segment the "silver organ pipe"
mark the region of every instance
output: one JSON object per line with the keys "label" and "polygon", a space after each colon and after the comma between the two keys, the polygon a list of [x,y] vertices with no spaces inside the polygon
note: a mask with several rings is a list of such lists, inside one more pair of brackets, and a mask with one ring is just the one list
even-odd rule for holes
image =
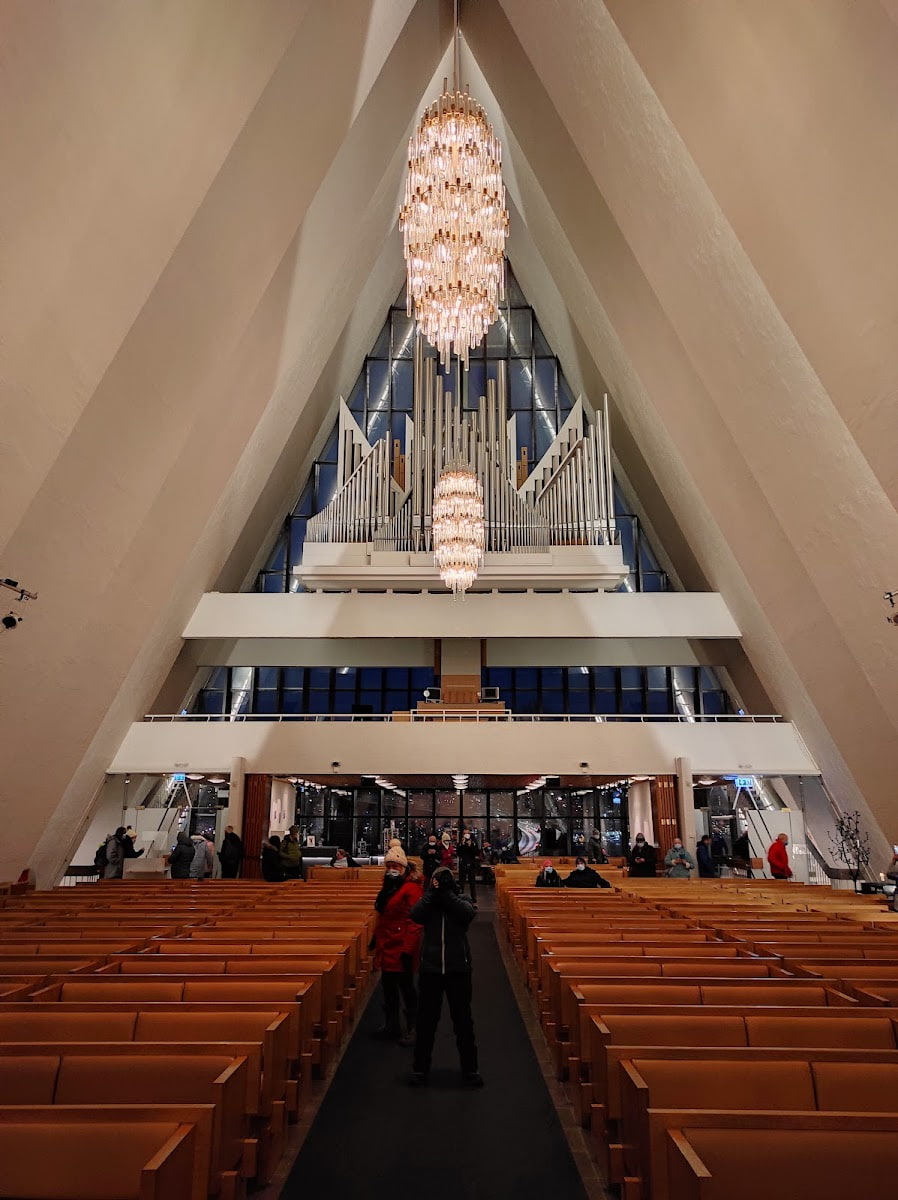
{"label": "silver organ pipe", "polygon": [[404,483],[400,486],[393,477],[393,447],[390,433],[371,447],[341,400],[338,491],[329,504],[308,521],[306,537],[309,542],[366,542],[403,551],[431,551],[432,505],[435,483],[446,465],[467,461],[479,476],[483,488],[487,551],[547,551],[550,545],[598,545],[615,540],[608,404],[589,422],[585,405],[532,470],[525,487],[518,489],[514,421],[507,416],[507,376],[504,361],[498,361],[496,379],[487,380],[486,395],[478,397],[476,408],[463,406],[464,387],[458,377],[452,390],[437,373],[437,359],[426,356],[420,334],[415,339],[413,408],[406,427]]}

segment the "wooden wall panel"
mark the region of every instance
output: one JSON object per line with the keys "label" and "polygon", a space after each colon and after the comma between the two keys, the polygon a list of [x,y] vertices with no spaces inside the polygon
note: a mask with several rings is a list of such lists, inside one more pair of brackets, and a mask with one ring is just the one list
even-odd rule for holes
{"label": "wooden wall panel", "polygon": [[661,862],[678,834],[683,835],[678,826],[678,809],[675,777],[671,775],[659,775],[651,782],[651,798],[654,833],[658,847],[659,875]]}
{"label": "wooden wall panel", "polygon": [[271,787],[271,777],[266,774],[248,774],[245,778],[244,803],[244,825],[243,829],[244,855],[242,874],[245,878],[261,878],[261,869],[260,860],[262,840],[268,835]]}

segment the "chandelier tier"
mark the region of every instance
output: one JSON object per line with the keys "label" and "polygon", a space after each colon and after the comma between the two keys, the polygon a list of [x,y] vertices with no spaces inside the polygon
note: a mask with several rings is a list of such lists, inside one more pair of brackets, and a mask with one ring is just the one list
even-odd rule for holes
{"label": "chandelier tier", "polygon": [[434,559],[443,581],[456,597],[463,594],[472,586],[483,560],[485,534],[483,488],[477,475],[469,467],[457,466],[444,470],[438,480],[434,492],[432,526]]}
{"label": "chandelier tier", "polygon": [[445,80],[443,95],[427,109],[410,140],[405,195],[399,218],[407,267],[408,310],[446,365],[453,350],[467,366],[469,351],[480,343],[490,325],[497,319],[499,300],[504,299],[505,279],[504,259],[508,217],[501,165],[501,145],[481,105],[458,86],[458,55],[459,37],[456,8],[453,90]]}

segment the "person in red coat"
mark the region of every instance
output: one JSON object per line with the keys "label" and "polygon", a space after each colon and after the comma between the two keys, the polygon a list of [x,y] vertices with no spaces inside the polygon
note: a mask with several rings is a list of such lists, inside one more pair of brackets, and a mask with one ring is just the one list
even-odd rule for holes
{"label": "person in red coat", "polygon": [[[374,936],[374,965],[381,970],[385,1024],[372,1035],[375,1039],[410,1045],[414,1040],[417,1000],[414,976],[420,954],[421,928],[409,920],[409,913],[421,898],[423,887],[414,868],[409,866],[406,855],[397,841],[390,845],[384,861],[385,871],[383,884],[375,902],[378,918]],[[400,997],[404,1008],[407,1030],[403,1038],[400,1022]]]}
{"label": "person in red coat", "polygon": [[444,831],[441,836],[441,857],[440,866],[453,869],[455,860],[455,850],[452,844],[450,832]]}
{"label": "person in red coat", "polygon": [[767,858],[773,878],[787,880],[793,876],[786,847],[788,843],[788,837],[786,833],[780,833],[777,838],[768,849]]}

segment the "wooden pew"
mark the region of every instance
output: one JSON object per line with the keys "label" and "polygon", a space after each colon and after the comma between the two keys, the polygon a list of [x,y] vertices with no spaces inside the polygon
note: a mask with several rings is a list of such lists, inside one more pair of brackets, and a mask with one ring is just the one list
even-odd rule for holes
{"label": "wooden pew", "polygon": [[213,1110],[211,1105],[110,1105],[0,1106],[0,1196],[37,1200],[173,1200],[205,1200],[209,1175]]}
{"label": "wooden pew", "polygon": [[898,1117],[892,1115],[818,1114],[795,1116],[738,1113],[734,1114],[691,1114],[688,1120],[666,1132],[670,1200],[756,1200],[760,1193],[768,1200],[795,1200],[795,1196],[813,1196],[817,1200],[841,1200],[856,1193],[861,1180],[864,1192],[873,1195],[887,1194],[898,1170]]}

